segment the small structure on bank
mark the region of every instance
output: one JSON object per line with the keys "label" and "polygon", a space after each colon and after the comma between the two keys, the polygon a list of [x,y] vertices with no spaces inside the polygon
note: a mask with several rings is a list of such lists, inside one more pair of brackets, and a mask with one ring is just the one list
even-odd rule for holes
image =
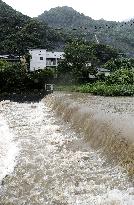
{"label": "small structure on bank", "polygon": [[111,71],[107,69],[101,67],[97,67],[96,70],[96,75],[90,74],[89,72],[89,78],[90,80],[94,80],[98,77],[96,76],[101,76],[102,75],[106,77],[110,75],[111,73]]}
{"label": "small structure on bank", "polygon": [[100,67],[98,68],[97,69],[97,75],[102,75],[103,73],[105,77],[106,77],[110,75],[110,70]]}
{"label": "small structure on bank", "polygon": [[64,59],[64,52],[50,52],[45,49],[30,49],[29,52],[31,57],[30,60],[30,71],[33,71],[41,69],[46,69],[48,67],[55,67],[55,68],[57,67],[60,60]]}
{"label": "small structure on bank", "polygon": [[45,91],[48,93],[46,94],[53,93],[54,88],[54,84],[45,84]]}

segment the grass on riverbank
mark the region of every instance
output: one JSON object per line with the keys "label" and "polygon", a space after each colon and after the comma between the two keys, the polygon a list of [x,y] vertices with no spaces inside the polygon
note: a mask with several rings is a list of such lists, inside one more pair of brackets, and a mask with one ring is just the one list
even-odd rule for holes
{"label": "grass on riverbank", "polygon": [[110,96],[134,96],[134,85],[129,84],[127,85],[120,85],[116,84],[108,85],[105,83],[99,82],[97,82],[92,84],[78,85],[62,86],[56,86],[55,90],[60,91],[68,91],[73,92],[90,93],[95,95]]}

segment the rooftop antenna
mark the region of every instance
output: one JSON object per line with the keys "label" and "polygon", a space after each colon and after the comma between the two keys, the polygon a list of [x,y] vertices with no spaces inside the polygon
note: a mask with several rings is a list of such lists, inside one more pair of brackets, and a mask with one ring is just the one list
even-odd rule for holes
{"label": "rooftop antenna", "polygon": [[98,39],[96,33],[95,35],[95,39],[98,45],[100,43]]}

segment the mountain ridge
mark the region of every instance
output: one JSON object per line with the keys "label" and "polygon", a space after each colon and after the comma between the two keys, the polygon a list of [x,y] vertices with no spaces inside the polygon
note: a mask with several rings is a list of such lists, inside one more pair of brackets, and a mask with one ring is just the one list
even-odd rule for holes
{"label": "mountain ridge", "polygon": [[45,48],[51,50],[55,49],[58,50],[63,50],[64,45],[66,40],[72,38],[79,38],[85,41],[94,42],[96,43],[95,35],[101,44],[109,45],[126,53],[134,54],[134,20],[130,20],[128,23],[124,22],[106,21],[102,19],[98,20],[95,20],[83,14],[78,12],[71,7],[66,6],[53,8],[48,11],[44,11],[44,13],[35,18],[32,18],[22,14],[22,13],[15,10],[4,2],[0,0],[0,53],[23,53],[29,48],[37,48],[35,47]]}
{"label": "mountain ridge", "polygon": [[95,41],[95,36],[96,34],[98,38],[100,42],[100,43],[109,45],[122,51],[130,53],[130,51],[134,53],[134,43],[133,45],[134,37],[134,23],[131,19],[128,23],[124,22],[108,21],[101,19],[99,20],[95,20],[78,12],[72,8],[71,7],[63,6],[64,7],[59,7],[53,8],[48,11],[46,11],[37,17],[37,19],[46,22],[50,27],[57,28],[62,28],[64,33],[71,34],[71,36],[80,37],[81,37],[85,40],[90,41]]}
{"label": "mountain ridge", "polygon": [[60,47],[62,43],[63,39],[64,38],[51,28],[49,28],[45,22],[41,22],[36,19],[33,19],[15,10],[10,6],[1,0],[0,1],[0,54],[11,54],[9,53],[16,54],[21,54],[26,52],[28,48],[35,48],[37,47],[51,49]]}

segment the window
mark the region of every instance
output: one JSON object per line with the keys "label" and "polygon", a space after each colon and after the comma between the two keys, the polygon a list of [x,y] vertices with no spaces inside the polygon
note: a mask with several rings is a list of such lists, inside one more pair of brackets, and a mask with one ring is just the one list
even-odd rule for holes
{"label": "window", "polygon": [[43,57],[40,57],[40,60],[43,60]]}

